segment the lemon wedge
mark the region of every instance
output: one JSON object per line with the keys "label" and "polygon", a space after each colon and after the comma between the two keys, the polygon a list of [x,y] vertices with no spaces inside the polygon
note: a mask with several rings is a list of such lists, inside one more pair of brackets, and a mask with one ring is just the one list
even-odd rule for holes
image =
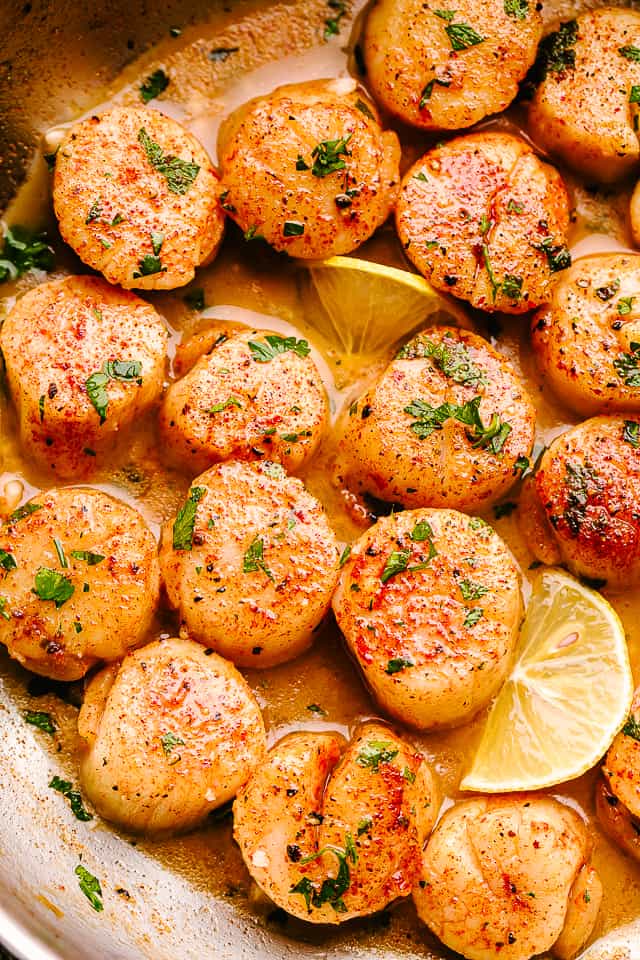
{"label": "lemon wedge", "polygon": [[459,323],[467,318],[461,308],[443,298],[420,276],[408,271],[356,258],[337,256],[326,260],[313,262],[309,267],[313,290],[318,301],[308,313],[311,322],[326,338],[348,356],[375,353],[383,348],[392,346],[402,337],[424,326],[427,320]]}
{"label": "lemon wedge", "polygon": [[630,712],[633,684],[624,630],[617,614],[604,598],[561,570],[550,568],[539,574],[530,600],[517,649],[514,667],[493,705],[469,772],[461,781],[461,789],[483,792],[500,792],[541,789],[576,778],[593,766],[605,753]]}

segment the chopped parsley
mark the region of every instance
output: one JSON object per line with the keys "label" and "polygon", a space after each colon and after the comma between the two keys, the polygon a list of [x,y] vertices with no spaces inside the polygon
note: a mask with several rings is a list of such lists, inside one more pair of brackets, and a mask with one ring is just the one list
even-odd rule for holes
{"label": "chopped parsley", "polygon": [[51,716],[48,712],[40,711],[26,711],[23,715],[26,723],[34,726],[46,733],[53,736],[57,729]]}
{"label": "chopped parsley", "polygon": [[303,358],[309,355],[310,349],[308,342],[303,339],[298,339],[294,336],[284,337],[274,334],[267,334],[265,337],[266,343],[259,341],[249,341],[248,344],[252,358],[257,362],[264,363],[271,361],[278,355],[291,351]]}
{"label": "chopped parsley", "polygon": [[79,863],[74,871],[79,880],[79,887],[82,892],[87,898],[93,909],[97,912],[103,911],[102,892],[101,886],[99,880],[88,871]]}
{"label": "chopped parsley", "polygon": [[55,264],[55,257],[53,249],[47,242],[45,233],[34,233],[20,227],[7,228],[4,237],[3,247],[0,253],[0,283],[13,280],[31,270],[38,269],[46,271],[52,270]]}
{"label": "chopped parsley", "polygon": [[632,85],[630,89],[629,100],[629,104],[636,104],[640,103],[640,85]]}
{"label": "chopped parsley", "polygon": [[172,155],[166,155],[160,145],[151,139],[143,126],[139,131],[138,140],[145,151],[148,160],[152,167],[165,177],[169,191],[179,195],[185,195],[198,175],[200,169],[199,165],[191,161],[186,161]]}
{"label": "chopped parsley", "polygon": [[385,671],[388,675],[392,675],[415,665],[413,661],[409,659],[399,657],[390,659],[388,661]]}
{"label": "chopped parsley", "polygon": [[8,572],[17,568],[17,563],[14,556],[9,552],[2,549],[0,552],[0,566]]}
{"label": "chopped parsley", "polygon": [[325,20],[324,40],[326,40],[335,35],[339,34],[340,30],[340,21],[348,14],[348,5],[346,0],[328,0],[328,5],[330,9],[334,11],[334,15]]}
{"label": "chopped parsley", "polygon": [[[443,87],[450,87],[450,81],[437,78],[433,78],[426,84],[421,93],[421,97],[419,103],[419,109],[424,109],[426,106],[432,95],[434,87],[436,84]],[[415,179],[421,179],[418,174]],[[423,176],[425,180],[427,179]]]}
{"label": "chopped parsley", "polygon": [[618,300],[617,307],[617,311],[620,316],[628,315],[631,311],[635,297],[630,296],[628,297],[622,297]]}
{"label": "chopped parsley", "polygon": [[36,573],[34,581],[34,587],[32,591],[38,598],[44,601],[53,601],[58,609],[70,599],[75,591],[75,587],[68,577],[50,568],[40,567]]}
{"label": "chopped parsley", "polygon": [[617,374],[624,382],[626,386],[636,387],[640,386],[640,343],[636,342],[630,342],[630,353],[623,353],[613,360],[613,365]]}
{"label": "chopped parsley", "polygon": [[348,560],[351,554],[351,545],[347,545],[343,550],[340,557],[339,562],[339,566],[343,567]]}
{"label": "chopped parsley", "polygon": [[64,780],[55,775],[50,782],[49,787],[62,794],[69,801],[71,809],[75,817],[80,821],[87,822],[93,819],[93,816],[85,809],[80,792],[74,790],[71,782]]}
{"label": "chopped parsley", "polygon": [[357,109],[365,115],[369,119],[375,121],[376,119],[372,111],[366,102],[359,98],[358,98],[355,105]]}
{"label": "chopped parsley", "polygon": [[255,537],[246,552],[243,559],[243,572],[246,573],[261,571],[274,583],[274,577],[264,561],[264,540],[260,537]]}
{"label": "chopped parsley", "polygon": [[589,485],[597,481],[596,475],[588,464],[566,462],[565,469],[566,504],[564,512],[564,518],[571,532],[576,537],[585,518],[585,513],[589,498]]}
{"label": "chopped parsley", "polygon": [[380,763],[390,763],[397,755],[399,751],[392,742],[371,740],[364,745],[357,754],[356,761],[360,766],[371,769],[375,772],[378,772]]}
{"label": "chopped parsley", "polygon": [[9,524],[17,522],[36,512],[42,508],[42,505],[33,502],[29,502],[21,506],[11,513],[8,519]]}
{"label": "chopped parsley", "polygon": [[464,628],[470,628],[477,624],[484,615],[484,612],[482,608],[476,607],[467,611],[463,625]]}
{"label": "chopped parsley", "polygon": [[538,83],[544,80],[549,73],[561,74],[574,69],[576,56],[574,47],[578,39],[578,24],[576,20],[572,20],[561,23],[557,31],[550,34],[542,40],[538,49],[538,56],[531,75],[534,83]]}
{"label": "chopped parsley", "polygon": [[489,588],[481,584],[476,583],[468,579],[463,580],[458,580],[458,586],[463,598],[466,601],[471,601],[479,599],[487,593],[489,592]]}
{"label": "chopped parsley", "polygon": [[314,714],[321,716],[327,716],[327,711],[317,704],[313,703],[306,706],[306,710]]}
{"label": "chopped parsley", "polygon": [[456,11],[443,9],[435,9],[432,11],[435,16],[448,22],[450,22],[455,18]]}
{"label": "chopped parsley", "polygon": [[424,357],[430,357],[434,364],[443,374],[459,384],[472,385],[487,384],[488,382],[481,369],[473,361],[466,345],[452,337],[446,337],[437,345],[422,335],[418,335],[399,350],[396,356],[400,359],[414,359]]}
{"label": "chopped parsley", "polygon": [[140,88],[140,98],[145,104],[158,97],[169,85],[169,79],[163,69],[158,69],[145,79]]}
{"label": "chopped parsley", "polygon": [[219,403],[213,405],[209,410],[209,414],[214,414],[219,413],[231,407],[241,408],[243,406],[238,399],[234,397],[231,397]]}
{"label": "chopped parsley", "polygon": [[100,425],[106,421],[109,399],[107,388],[110,381],[129,382],[136,381],[140,387],[142,383],[141,375],[142,367],[141,361],[121,360],[105,361],[101,370],[94,373],[86,380],[85,386],[88,397],[100,418]]}
{"label": "chopped parsley", "polygon": [[455,419],[469,428],[467,432],[468,438],[476,448],[485,448],[495,455],[500,454],[506,440],[512,429],[510,424],[502,420],[498,413],[493,414],[488,425],[483,424],[479,411],[481,397],[478,396],[462,405],[445,403],[436,408],[421,400],[414,400],[403,411],[416,418],[409,428],[421,439],[427,438],[436,430],[442,429],[442,425],[449,419]]}
{"label": "chopped parsley", "polygon": [[347,833],[344,849],[331,845],[327,845],[316,853],[299,861],[302,866],[323,857],[326,853],[331,853],[338,859],[339,865],[337,876],[324,879],[319,890],[309,877],[304,877],[296,884],[290,888],[290,893],[298,893],[303,896],[308,910],[312,907],[318,908],[327,903],[337,912],[347,912],[342,896],[350,886],[351,878],[348,860],[355,864],[357,860],[357,851],[351,835]]}
{"label": "chopped parsley", "polygon": [[357,829],[357,835],[360,836],[370,830],[372,825],[372,818],[369,816],[363,818],[358,822]]}
{"label": "chopped parsley", "polygon": [[285,221],[283,228],[283,237],[298,237],[303,235],[305,230],[305,226],[303,222],[297,221]]}
{"label": "chopped parsley", "polygon": [[345,169],[346,164],[343,158],[352,155],[347,146],[351,138],[352,134],[348,136],[333,140],[322,141],[314,147],[311,155],[314,162],[311,171],[314,176],[322,178],[332,173]]}
{"label": "chopped parsley", "polygon": [[85,220],[85,226],[91,223],[94,221],[99,220],[102,215],[101,199],[99,198],[93,202],[88,212],[88,214]]}
{"label": "chopped parsley", "polygon": [[537,250],[545,254],[551,272],[558,272],[571,266],[572,261],[570,252],[565,244],[555,244],[553,238],[549,236],[539,243],[530,244]]}
{"label": "chopped parsley", "polygon": [[71,550],[71,556],[75,559],[86,562],[90,567],[98,564],[104,560],[106,556],[86,550]]}
{"label": "chopped parsley", "polygon": [[453,51],[462,51],[484,42],[485,38],[480,35],[470,26],[464,23],[450,23],[444,28],[450,41]]}
{"label": "chopped parsley", "polygon": [[625,45],[627,46],[620,47],[618,51],[622,56],[629,60],[633,62],[640,62],[640,48],[632,45]]}
{"label": "chopped parsley", "polygon": [[138,263],[138,270],[133,272],[133,278],[135,279],[156,274],[162,272],[166,272],[166,267],[163,267],[161,260],[157,255],[146,254]]}
{"label": "chopped parsley", "polygon": [[636,421],[625,420],[623,430],[623,440],[628,443],[634,448],[640,448],[640,422]]}
{"label": "chopped parsley", "polygon": [[384,568],[381,574],[380,579],[383,584],[388,582],[391,578],[407,569],[411,553],[410,551],[393,551],[388,557]]}
{"label": "chopped parsley", "polygon": [[521,276],[505,274],[502,284],[502,291],[505,297],[516,302],[521,299],[523,279]]}
{"label": "chopped parsley", "polygon": [[188,498],[179,511],[173,525],[173,550],[191,550],[193,545],[193,534],[197,509],[197,505],[206,493],[206,487],[195,486],[190,489]]}
{"label": "chopped parsley", "polygon": [[55,537],[54,536],[53,541],[54,545],[61,568],[68,568],[68,562],[64,550],[63,546],[59,538]]}
{"label": "chopped parsley", "polygon": [[622,733],[640,742],[640,725],[633,714],[632,712],[622,728]]}
{"label": "chopped parsley", "polygon": [[525,20],[528,12],[528,0],[504,0],[504,10],[507,15],[519,20]]}
{"label": "chopped parsley", "polygon": [[168,764],[172,766],[179,762],[181,758],[180,754],[176,754],[175,756],[171,756],[174,750],[178,746],[184,746],[185,742],[179,735],[169,732],[161,737],[161,744],[166,757],[172,757]]}

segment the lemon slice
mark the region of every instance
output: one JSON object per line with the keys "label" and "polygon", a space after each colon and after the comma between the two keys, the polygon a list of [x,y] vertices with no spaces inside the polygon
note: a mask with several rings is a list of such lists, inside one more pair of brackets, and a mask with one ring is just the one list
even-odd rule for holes
{"label": "lemon slice", "polygon": [[633,685],[624,630],[616,613],[603,597],[559,569],[548,569],[539,576],[529,603],[516,654],[515,666],[493,705],[471,767],[461,784],[461,789],[485,792],[499,792],[538,789],[573,779],[588,770],[603,756],[630,712]]}
{"label": "lemon slice", "polygon": [[424,326],[428,318],[449,322],[466,318],[462,310],[442,297],[419,275],[400,269],[356,258],[338,256],[312,263],[309,268],[313,288],[319,302],[318,309],[309,311],[311,321],[327,339],[347,355],[368,354],[393,345],[402,337]]}

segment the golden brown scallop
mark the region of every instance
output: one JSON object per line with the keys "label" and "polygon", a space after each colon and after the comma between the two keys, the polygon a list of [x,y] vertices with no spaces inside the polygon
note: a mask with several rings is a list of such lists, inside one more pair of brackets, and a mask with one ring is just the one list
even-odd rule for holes
{"label": "golden brown scallop", "polygon": [[39,285],[20,298],[5,320],[0,335],[0,345],[5,361],[7,381],[18,416],[21,442],[24,452],[65,479],[79,479],[89,476],[127,430],[160,398],[165,374],[167,331],[160,317],[150,305],[134,295],[113,287],[97,277],[72,276]]}
{"label": "golden brown scallop", "polygon": [[197,267],[213,259],[223,236],[224,214],[218,201],[219,179],[203,146],[180,123],[150,108],[120,106],[78,122],[71,129],[57,152],[53,189],[54,206],[61,235],[87,265],[102,273],[109,282],[130,289],[172,289],[190,282]]}
{"label": "golden brown scallop", "polygon": [[421,878],[413,894],[419,916],[449,948],[471,960],[524,960],[549,951],[562,960],[568,960],[583,946],[594,928],[602,896],[601,882],[589,862],[591,846],[584,824],[573,810],[550,797],[524,795],[481,797],[458,803],[443,815],[424,851]]}
{"label": "golden brown scallop", "polygon": [[175,464],[192,475],[206,469],[216,462],[232,459],[253,460],[267,459],[280,462],[288,472],[298,472],[316,451],[327,424],[328,408],[325,390],[307,341],[262,330],[249,330],[229,337],[222,332],[209,352],[200,358],[182,379],[172,384],[165,395],[159,418],[160,430],[167,454]]}
{"label": "golden brown scallop", "polygon": [[340,467],[346,484],[354,491],[408,507],[439,506],[472,511],[491,502],[507,490],[516,480],[531,451],[534,437],[535,413],[527,392],[510,363],[477,334],[454,328],[436,327],[427,329],[405,345],[375,384],[351,407],[340,445]]}
{"label": "golden brown scallop", "polygon": [[637,169],[640,156],[638,132],[640,93],[638,62],[640,55],[640,12],[620,7],[606,7],[596,10],[587,10],[574,20],[560,24],[559,29],[543,42],[537,72],[542,76],[529,110],[529,130],[543,149],[558,157],[585,177],[611,183]]}
{"label": "golden brown scallop", "polygon": [[319,80],[283,86],[244,105],[227,119],[220,130],[219,152],[222,175],[222,203],[229,214],[238,224],[248,240],[258,237],[294,257],[317,259],[354,251],[388,218],[398,194],[400,147],[396,133],[382,130],[374,106],[350,78]]}
{"label": "golden brown scallop", "polygon": [[454,130],[470,126],[486,116],[504,110],[516,97],[519,84],[535,60],[537,46],[542,34],[542,21],[537,4],[530,0],[458,0],[450,7],[428,7],[420,0],[377,0],[368,13],[363,39],[363,52],[367,70],[367,82],[377,100],[390,112],[405,122],[421,128]]}
{"label": "golden brown scallop", "polygon": [[397,232],[409,259],[435,288],[451,293],[483,310],[520,314],[547,302],[555,273],[571,264],[565,241],[570,217],[567,191],[557,170],[540,160],[527,143],[507,133],[484,132],[460,137],[429,151],[405,174],[396,211]]}
{"label": "golden brown scallop", "polygon": [[520,512],[523,531],[537,558],[543,562],[563,562],[577,575],[604,581],[612,588],[629,587],[640,580],[640,420],[636,418],[626,420],[620,416],[591,418],[557,437],[544,454],[529,490],[525,510]]}
{"label": "golden brown scallop", "polygon": [[156,834],[186,830],[198,824],[212,811],[232,799],[246,781],[254,767],[264,761],[266,738],[259,707],[246,682],[229,662],[190,640],[169,639],[153,642],[91,677],[77,723],[84,743],[80,766],[82,788],[101,816],[132,831]]}
{"label": "golden brown scallop", "polygon": [[151,622],[159,596],[159,571],[155,539],[136,509],[98,490],[79,487],[65,487],[42,492],[12,514],[0,530],[0,642],[6,646],[10,655],[31,671],[61,680],[74,680],[83,676],[98,660],[114,660],[123,656],[127,650],[143,641]]}
{"label": "golden brown scallop", "polygon": [[382,709],[395,719],[423,730],[463,723],[485,706],[504,681],[521,622],[522,606],[517,567],[506,545],[485,521],[450,510],[423,509],[403,511],[379,520],[352,546],[333,599],[333,610],[350,650]]}
{"label": "golden brown scallop", "polygon": [[178,610],[182,626],[193,639],[211,647],[241,667],[268,667],[296,657],[311,645],[314,631],[327,613],[338,574],[338,544],[320,503],[306,491],[301,481],[287,476],[279,463],[253,464],[232,461],[212,468],[193,480],[187,499],[176,517],[164,526],[160,556],[163,578],[171,605]]}
{"label": "golden brown scallop", "polygon": [[360,725],[347,749],[340,733],[293,733],[276,743],[234,802],[234,834],[249,872],[260,888],[279,906],[291,914],[310,922],[336,924],[380,910],[393,900],[409,894],[418,876],[422,848],[437,816],[439,801],[433,777],[424,757],[390,729],[376,721]]}
{"label": "golden brown scallop", "polygon": [[640,369],[635,368],[640,359],[640,255],[613,253],[582,258],[561,276],[553,291],[550,303],[539,311],[532,320],[532,342],[541,370],[561,400],[582,415],[619,411],[640,412]]}

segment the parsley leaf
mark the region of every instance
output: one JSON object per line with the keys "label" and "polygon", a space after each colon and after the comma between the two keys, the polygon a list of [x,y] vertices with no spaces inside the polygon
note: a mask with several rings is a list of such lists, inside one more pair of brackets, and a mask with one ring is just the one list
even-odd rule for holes
{"label": "parsley leaf", "polygon": [[82,799],[81,793],[72,789],[72,783],[62,779],[55,775],[50,782],[49,787],[61,793],[65,798],[69,800],[71,809],[75,817],[79,820],[85,822],[91,821],[93,817],[85,808]]}
{"label": "parsley leaf", "polygon": [[640,85],[632,85],[630,90],[629,99],[629,104],[636,104],[640,103]]}
{"label": "parsley leaf", "polygon": [[305,226],[303,222],[297,221],[285,221],[283,228],[283,237],[295,237],[302,236],[305,230]]}
{"label": "parsley leaf", "polygon": [[268,568],[264,560],[264,540],[260,537],[255,537],[246,552],[243,559],[243,572],[246,573],[256,572],[260,570],[274,583],[274,576]]}
{"label": "parsley leaf", "polygon": [[38,269],[46,271],[52,270],[55,264],[55,257],[53,249],[46,241],[46,233],[34,233],[20,227],[7,228],[4,238],[3,248],[0,254],[0,283],[13,280],[31,270]]}
{"label": "parsley leaf", "polygon": [[570,253],[565,244],[555,244],[552,237],[546,237],[543,241],[537,244],[533,243],[531,245],[537,250],[545,254],[547,258],[548,264],[551,272],[557,272],[566,269],[571,266],[572,261]]}
{"label": "parsley leaf", "polygon": [[592,469],[588,464],[574,463],[567,461],[565,467],[566,504],[563,516],[571,532],[575,537],[579,532],[581,525],[584,520],[590,494],[590,487],[592,483],[599,489],[597,477]]}
{"label": "parsley leaf", "polygon": [[383,584],[388,582],[392,577],[406,570],[411,555],[411,551],[394,551],[389,555],[382,573],[380,579]]}
{"label": "parsley leaf", "polygon": [[448,22],[450,22],[455,18],[456,11],[443,9],[435,9],[432,11],[435,16]]}
{"label": "parsley leaf", "polygon": [[75,559],[86,562],[90,567],[98,564],[104,560],[105,556],[85,550],[71,550],[71,556]]}
{"label": "parsley leaf", "polygon": [[502,420],[498,414],[494,413],[488,425],[483,424],[479,411],[481,397],[478,396],[462,405],[445,403],[436,408],[420,400],[415,400],[404,409],[405,412],[417,418],[409,427],[421,439],[425,439],[435,431],[442,428],[443,423],[452,418],[471,428],[466,432],[474,448],[486,448],[496,456],[500,453],[512,429],[510,424]]}
{"label": "parsley leaf", "polygon": [[346,545],[342,552],[342,553],[339,559],[339,566],[343,567],[348,560],[351,554],[351,545]]}
{"label": "parsley leaf", "polygon": [[168,189],[175,194],[182,195],[186,194],[198,175],[200,169],[199,165],[191,161],[186,161],[172,155],[165,155],[161,146],[151,139],[143,126],[138,133],[138,140],[144,148],[149,163],[160,173],[164,176],[167,182]]}
{"label": "parsley leaf", "polygon": [[435,366],[445,375],[457,383],[471,385],[487,384],[488,382],[481,369],[473,362],[470,352],[465,344],[451,337],[445,337],[440,343],[436,344],[423,335],[419,334],[400,349],[396,355],[398,359],[413,359],[425,357],[431,358]]}
{"label": "parsley leaf", "polygon": [[11,524],[19,521],[42,509],[42,505],[33,502],[29,502],[21,506],[11,513],[8,519],[8,523]]}
{"label": "parsley leaf", "polygon": [[504,10],[507,15],[519,20],[525,20],[528,12],[528,0],[504,0]]}
{"label": "parsley leaf", "polygon": [[97,912],[103,911],[102,892],[99,880],[88,871],[79,863],[74,871],[79,880],[79,888],[88,899],[93,909]]}
{"label": "parsley leaf", "polygon": [[311,156],[314,161],[311,171],[314,176],[321,178],[345,168],[347,163],[341,158],[352,155],[347,146],[352,134],[348,136],[333,140],[322,141],[314,147]]}
{"label": "parsley leaf", "polygon": [[224,401],[213,405],[209,410],[209,414],[215,414],[223,411],[231,407],[241,408],[243,406],[238,399],[234,397],[230,397]]}
{"label": "parsley leaf", "polygon": [[357,861],[357,851],[351,835],[347,833],[344,849],[331,845],[327,845],[316,853],[300,860],[300,864],[304,865],[319,859],[327,853],[331,853],[338,859],[339,865],[337,876],[333,878],[329,877],[324,880],[319,891],[309,877],[304,877],[289,889],[291,893],[300,893],[305,899],[307,909],[310,910],[312,906],[317,908],[328,902],[336,912],[345,912],[346,908],[342,896],[350,886],[351,878],[348,862],[349,858],[355,865]]}
{"label": "parsley leaf", "polygon": [[309,355],[310,349],[308,342],[303,339],[297,339],[295,336],[285,337],[273,334],[267,334],[265,337],[266,343],[259,341],[249,341],[248,344],[252,357],[256,362],[265,363],[270,361],[280,354],[291,351],[303,358]]}
{"label": "parsley leaf", "polygon": [[366,743],[357,754],[356,761],[361,767],[371,768],[374,772],[378,772],[380,763],[390,763],[397,755],[399,751],[392,742],[371,740]]}
{"label": "parsley leaf", "polygon": [[624,381],[625,385],[635,387],[640,386],[640,343],[634,342],[630,342],[630,353],[623,353],[613,360],[613,366],[618,376]]}
{"label": "parsley leaf", "polygon": [[169,85],[169,79],[163,69],[157,69],[142,83],[139,89],[142,102],[146,104],[160,95]]}
{"label": "parsley leaf", "polygon": [[48,712],[40,711],[27,711],[23,714],[26,723],[36,726],[39,729],[53,736],[56,732],[56,727],[51,716]]}
{"label": "parsley leaf", "polygon": [[467,601],[480,599],[484,595],[489,592],[489,588],[481,584],[478,584],[468,579],[458,581],[458,586],[462,595],[463,599]]}
{"label": "parsley leaf", "polygon": [[630,296],[628,297],[623,297],[619,298],[617,305],[617,311],[620,316],[628,315],[631,311],[635,297]]}
{"label": "parsley leaf", "polygon": [[634,448],[636,449],[640,448],[640,422],[636,421],[625,420],[623,430],[623,440],[628,443]]}
{"label": "parsley leaf", "polygon": [[406,668],[411,667],[415,665],[412,660],[404,658],[393,658],[388,661],[385,671],[389,676],[402,671]]}
{"label": "parsley leaf", "polygon": [[470,26],[464,23],[450,23],[444,28],[449,38],[453,51],[462,51],[484,42],[485,38],[481,36]]}
{"label": "parsley leaf", "polygon": [[576,56],[574,47],[578,39],[578,24],[576,20],[562,22],[557,30],[543,39],[539,46],[537,59],[531,74],[532,83],[538,83],[545,79],[549,73],[560,74],[574,69]]}
{"label": "parsley leaf", "polygon": [[173,550],[191,550],[193,543],[193,534],[197,509],[197,505],[206,493],[206,487],[195,486],[191,488],[187,499],[179,511],[173,525]]}
{"label": "parsley leaf", "polygon": [[484,616],[484,612],[482,608],[476,607],[468,610],[463,623],[463,628],[471,628]]}
{"label": "parsley leaf", "polygon": [[[184,746],[185,742],[179,735],[169,732],[161,737],[161,743],[165,756],[169,757],[177,746]],[[177,754],[171,758],[169,765],[173,766],[179,762],[181,758],[180,754]]]}
{"label": "parsley leaf", "polygon": [[110,380],[116,380],[122,382],[131,382],[135,380],[141,385],[141,377],[142,365],[140,361],[111,360],[104,363],[102,369],[92,374],[86,381],[85,386],[88,397],[100,418],[100,424],[104,423],[106,419],[109,397],[107,390],[107,386]]}
{"label": "parsley leaf", "polygon": [[628,736],[640,742],[640,725],[633,714],[631,713],[621,731],[624,735]]}
{"label": "parsley leaf", "polygon": [[138,270],[133,272],[133,277],[134,279],[152,275],[163,272],[166,272],[166,267],[163,267],[160,257],[156,255],[146,254],[142,258],[138,263]]}
{"label": "parsley leaf", "polygon": [[0,566],[8,572],[17,568],[17,563],[14,556],[9,552],[4,550],[0,550]]}
{"label": "parsley leaf", "polygon": [[40,567],[36,573],[34,583],[35,585],[32,591],[39,599],[46,601],[54,601],[56,608],[59,608],[68,601],[75,591],[75,587],[68,577],[52,569],[44,567]]}
{"label": "parsley leaf", "polygon": [[629,60],[633,62],[640,62],[640,48],[632,45],[625,45],[627,46],[620,47],[618,51],[622,56]]}

